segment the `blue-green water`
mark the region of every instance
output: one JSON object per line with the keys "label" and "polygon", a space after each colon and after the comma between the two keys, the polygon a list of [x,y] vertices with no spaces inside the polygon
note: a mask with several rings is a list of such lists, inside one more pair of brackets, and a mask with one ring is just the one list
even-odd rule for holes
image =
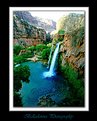
{"label": "blue-green water", "polygon": [[30,69],[30,76],[29,78],[30,82],[28,83],[22,82],[22,87],[20,91],[20,92],[22,96],[22,100],[24,108],[25,107],[37,107],[37,105],[39,97],[50,94],[52,99],[56,102],[56,103],[60,101],[65,97],[65,93],[63,92],[67,91],[68,87],[66,84],[65,80],[64,79],[61,75],[56,75],[55,77],[49,78],[44,78],[43,75],[44,72],[48,71],[46,67],[46,66],[43,65],[42,62],[26,62],[21,65],[28,65]]}

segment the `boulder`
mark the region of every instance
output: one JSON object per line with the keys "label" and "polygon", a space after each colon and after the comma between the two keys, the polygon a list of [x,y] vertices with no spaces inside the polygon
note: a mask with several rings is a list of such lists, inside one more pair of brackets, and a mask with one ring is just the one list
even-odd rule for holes
{"label": "boulder", "polygon": [[37,62],[38,60],[37,56],[33,56],[35,57],[29,58],[26,60],[30,60],[34,62]]}

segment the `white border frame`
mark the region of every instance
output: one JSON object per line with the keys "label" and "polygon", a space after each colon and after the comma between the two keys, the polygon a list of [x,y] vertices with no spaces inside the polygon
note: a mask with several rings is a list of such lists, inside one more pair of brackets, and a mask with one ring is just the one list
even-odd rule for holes
{"label": "white border frame", "polygon": [[[9,79],[9,111],[89,111],[89,7],[9,7],[9,46],[10,44],[9,49],[9,74],[10,72]],[[37,108],[29,107],[20,107],[22,108],[13,107],[13,11],[34,11],[32,10],[36,11],[40,11],[38,10],[43,11],[47,10],[50,11],[65,11],[63,10],[68,11],[85,11],[85,107],[65,107],[67,108],[63,107],[49,108],[43,107],[45,108],[41,107],[39,108],[35,107]]]}

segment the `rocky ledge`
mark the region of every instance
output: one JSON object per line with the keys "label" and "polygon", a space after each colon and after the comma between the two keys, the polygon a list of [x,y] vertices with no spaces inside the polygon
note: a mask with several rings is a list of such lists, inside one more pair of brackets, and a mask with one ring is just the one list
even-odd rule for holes
{"label": "rocky ledge", "polygon": [[28,58],[26,59],[34,62],[37,62],[39,60],[36,54],[35,56],[31,58]]}

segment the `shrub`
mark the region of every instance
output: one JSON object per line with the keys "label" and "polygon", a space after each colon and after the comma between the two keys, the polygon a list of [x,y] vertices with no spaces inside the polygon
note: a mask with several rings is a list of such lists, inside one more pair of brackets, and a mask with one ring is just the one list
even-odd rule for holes
{"label": "shrub", "polygon": [[55,44],[59,42],[57,38],[56,40],[55,37],[52,42],[54,43],[52,44]]}
{"label": "shrub", "polygon": [[21,80],[24,82],[28,83],[29,81],[29,79],[28,79],[30,75],[30,71],[28,66],[23,66],[21,65],[17,67],[14,67],[14,106],[18,107],[24,105],[22,103],[22,99],[21,94],[18,93],[18,92],[21,88],[22,87],[22,83]]}
{"label": "shrub", "polygon": [[64,76],[65,77],[66,77],[70,85],[70,95],[66,98],[68,98],[68,102],[70,102],[69,106],[70,105],[77,105],[75,106],[80,105],[82,105],[80,106],[84,105],[84,90],[83,83],[81,79],[77,79],[79,78],[78,72],[76,72],[68,63],[64,66],[61,66],[61,71]]}
{"label": "shrub", "polygon": [[17,67],[14,67],[14,87],[15,91],[19,91],[20,88],[21,90],[22,85],[21,80],[25,82],[29,82],[29,79],[28,79],[30,75],[30,71],[28,66],[23,66],[21,65]]}
{"label": "shrub", "polygon": [[58,38],[59,43],[61,40],[62,42],[64,38],[62,36]]}
{"label": "shrub", "polygon": [[48,47],[44,44],[38,44],[36,47],[36,51],[38,52],[42,51],[42,50],[47,48]]}
{"label": "shrub", "polygon": [[31,52],[35,51],[35,46],[30,46],[32,47],[29,47],[26,49],[31,51]]}
{"label": "shrub", "polygon": [[65,31],[63,30],[59,30],[58,33],[60,35],[64,35]]}
{"label": "shrub", "polygon": [[18,64],[26,61],[26,59],[22,56],[14,56],[14,63]]}
{"label": "shrub", "polygon": [[19,76],[19,75],[14,73],[14,89],[17,93],[22,87],[22,85],[21,80]]}
{"label": "shrub", "polygon": [[83,86],[82,80],[77,78],[79,77],[79,75],[77,71],[76,71],[68,64],[67,64],[63,67],[62,65],[61,70],[61,71],[64,75],[69,81],[69,82],[75,89],[79,89],[82,85]]}
{"label": "shrub", "polygon": [[14,45],[13,50],[14,48],[14,54],[17,55],[19,54],[20,50],[24,49],[23,48],[22,46],[18,45]]}
{"label": "shrub", "polygon": [[28,58],[32,57],[32,53],[31,52],[27,52],[21,55],[21,56],[26,59],[27,58]]}
{"label": "shrub", "polygon": [[47,44],[47,47],[51,48],[52,47],[52,43],[48,43],[50,44]]}
{"label": "shrub", "polygon": [[26,59],[32,57],[32,53],[30,52],[26,52],[28,53],[25,53],[21,55],[16,55],[18,56],[14,55],[14,63],[18,64],[24,62],[28,60]]}
{"label": "shrub", "polygon": [[50,48],[47,48],[43,50],[41,54],[42,58],[43,59],[47,59],[48,60],[50,52]]}
{"label": "shrub", "polygon": [[14,106],[17,107],[24,105],[22,103],[22,99],[21,94],[20,94],[16,92],[14,92]]}

